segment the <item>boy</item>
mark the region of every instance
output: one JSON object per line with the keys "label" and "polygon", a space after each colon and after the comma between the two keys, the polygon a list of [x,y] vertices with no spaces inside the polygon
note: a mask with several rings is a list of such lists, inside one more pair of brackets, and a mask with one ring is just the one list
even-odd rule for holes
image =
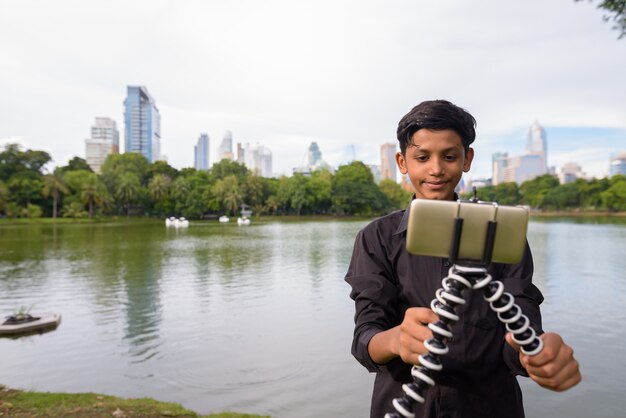
{"label": "boy", "polygon": [[[493,278],[503,282],[506,291],[510,292],[544,342],[543,351],[532,357],[523,355],[478,292],[464,292],[466,304],[456,308],[461,319],[452,326],[454,337],[449,343],[450,352],[442,357],[443,370],[436,375],[436,385],[427,391],[425,403],[416,405],[415,417],[511,418],[524,417],[521,391],[514,375],[529,376],[540,385],[555,391],[563,391],[577,384],[582,379],[572,350],[556,333],[542,333],[539,306],[544,298],[532,282],[533,265],[530,250],[527,245],[524,256],[520,264],[512,265],[492,263],[487,269]],[[352,287],[351,298],[356,302],[355,325],[352,353],[369,371],[376,373],[371,409],[371,418],[382,418],[388,412],[393,412],[392,399],[404,396],[401,385],[412,381],[410,372],[412,365],[419,364],[419,355],[427,352],[423,343],[433,335],[426,325],[439,319],[428,307],[450,266],[448,261],[441,258],[411,255],[405,249],[406,232],[409,210],[396,212],[373,221],[357,234],[352,259],[345,279]],[[456,200],[454,190],[463,173],[470,169],[474,153],[470,145],[475,139],[475,119],[463,109],[446,100],[422,102],[400,120],[396,134],[401,147],[395,158],[401,173],[408,174],[417,198],[444,200]]]}

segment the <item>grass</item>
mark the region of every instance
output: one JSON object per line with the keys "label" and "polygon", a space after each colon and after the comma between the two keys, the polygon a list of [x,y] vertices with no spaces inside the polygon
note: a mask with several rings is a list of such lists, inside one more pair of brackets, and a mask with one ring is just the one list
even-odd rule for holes
{"label": "grass", "polygon": [[265,416],[227,412],[207,415],[199,415],[175,403],[162,402],[147,398],[135,399],[125,399],[117,397],[88,393],[73,394],[33,392],[10,389],[0,385],[0,417],[31,418],[37,417],[46,418],[64,418],[68,417],[81,418],[112,418],[157,418],[168,417],[191,418],[270,418]]}

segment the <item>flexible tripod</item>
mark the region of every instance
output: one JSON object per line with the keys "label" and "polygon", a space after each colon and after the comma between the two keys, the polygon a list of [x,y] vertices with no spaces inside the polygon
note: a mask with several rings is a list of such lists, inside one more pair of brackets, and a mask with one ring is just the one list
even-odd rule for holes
{"label": "flexible tripod", "polygon": [[462,294],[463,290],[481,290],[486,300],[499,319],[513,335],[513,340],[521,346],[521,351],[527,355],[537,355],[542,349],[544,344],[530,325],[530,321],[515,302],[514,297],[509,293],[505,292],[503,283],[492,279],[485,268],[490,264],[493,251],[497,224],[495,220],[489,220],[482,260],[459,260],[459,251],[464,219],[456,217],[453,238],[449,258],[453,265],[449,270],[448,275],[442,281],[442,287],[437,290],[430,306],[440,319],[427,325],[434,335],[423,344],[429,352],[419,356],[420,366],[414,365],[411,371],[413,382],[403,385],[404,397],[393,399],[394,412],[386,413],[385,418],[415,418],[413,410],[416,403],[424,403],[427,390],[436,384],[434,375],[443,368],[440,357],[449,352],[447,341],[452,338],[451,324],[460,319],[455,311],[456,307],[465,303]]}

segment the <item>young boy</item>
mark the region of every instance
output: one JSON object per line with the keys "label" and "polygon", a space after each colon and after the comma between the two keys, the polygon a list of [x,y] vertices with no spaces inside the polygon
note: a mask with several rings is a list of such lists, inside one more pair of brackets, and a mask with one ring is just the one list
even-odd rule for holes
{"label": "young boy", "polygon": [[[522,261],[515,265],[492,263],[487,269],[494,279],[502,281],[506,291],[510,292],[544,342],[544,349],[532,358],[522,354],[479,292],[464,292],[466,304],[456,308],[461,319],[451,327],[454,337],[449,343],[450,353],[440,357],[444,368],[435,377],[436,385],[428,390],[424,405],[416,404],[415,417],[511,418],[524,417],[522,397],[515,375],[529,376],[540,385],[555,391],[563,391],[577,384],[582,379],[572,350],[556,333],[542,333],[539,305],[543,300],[541,293],[532,283],[533,265],[531,253],[527,245]],[[446,259],[411,255],[406,250],[406,233],[409,210],[396,212],[373,221],[358,233],[346,280],[352,287],[351,298],[356,302],[355,325],[352,353],[361,364],[376,375],[371,407],[371,418],[383,418],[385,413],[394,411],[392,400],[403,396],[402,384],[413,381],[410,372],[412,365],[419,364],[419,355],[427,352],[423,342],[433,336],[427,324],[439,319],[429,306],[450,266]],[[474,153],[470,145],[475,139],[475,119],[463,109],[443,100],[422,102],[400,120],[397,132],[400,149],[395,158],[401,173],[408,174],[417,198],[444,200],[457,200],[454,190],[463,173],[470,169]]]}

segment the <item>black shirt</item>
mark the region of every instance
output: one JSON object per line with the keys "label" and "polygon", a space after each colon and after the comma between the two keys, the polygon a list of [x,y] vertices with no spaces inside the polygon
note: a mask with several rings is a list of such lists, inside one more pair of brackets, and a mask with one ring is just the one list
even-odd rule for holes
{"label": "black shirt", "polygon": [[[359,232],[356,238],[352,259],[345,280],[353,287],[350,296],[355,302],[355,328],[351,352],[359,362],[371,372],[376,372],[371,408],[371,418],[383,418],[386,412],[393,412],[392,399],[403,396],[402,384],[412,381],[410,370],[412,366],[405,363],[398,357],[384,365],[376,364],[368,354],[368,343],[375,334],[400,324],[408,307],[428,307],[450,266],[447,259],[412,255],[405,249],[406,233],[409,210],[398,211],[373,221]],[[436,386],[428,390],[425,403],[416,407],[416,417],[485,418],[503,417],[510,418],[524,417],[521,391],[514,375],[527,375],[520,363],[518,355],[504,340],[506,330],[478,291],[465,291],[463,295],[467,303],[456,308],[461,320],[452,326],[454,338],[448,344],[450,352],[440,357],[444,368],[436,376]],[[539,305],[543,300],[541,293],[532,283],[533,265],[530,249],[528,244],[520,264],[511,265],[494,263],[487,267],[494,280],[502,281],[506,291],[512,294],[535,330],[541,333],[541,318]]]}

